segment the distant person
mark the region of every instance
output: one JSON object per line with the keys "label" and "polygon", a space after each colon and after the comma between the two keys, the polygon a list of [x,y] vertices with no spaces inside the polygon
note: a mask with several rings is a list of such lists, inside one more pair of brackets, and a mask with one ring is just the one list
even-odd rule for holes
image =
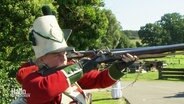
{"label": "distant person", "polygon": [[111,95],[113,99],[118,99],[123,97],[122,88],[121,80],[117,80],[116,83],[113,84],[111,90]]}

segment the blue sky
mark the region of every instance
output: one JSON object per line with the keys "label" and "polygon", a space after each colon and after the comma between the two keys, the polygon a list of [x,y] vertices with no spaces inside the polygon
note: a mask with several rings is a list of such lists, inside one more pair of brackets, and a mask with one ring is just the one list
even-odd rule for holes
{"label": "blue sky", "polygon": [[121,25],[123,28],[123,30],[139,30],[141,26],[145,26],[148,23],[153,23],[159,20],[161,20],[161,16],[168,13],[172,13],[176,12],[181,14],[179,15],[184,15],[184,0],[104,0],[105,2],[105,8],[110,9],[115,15],[117,19],[121,24]]}

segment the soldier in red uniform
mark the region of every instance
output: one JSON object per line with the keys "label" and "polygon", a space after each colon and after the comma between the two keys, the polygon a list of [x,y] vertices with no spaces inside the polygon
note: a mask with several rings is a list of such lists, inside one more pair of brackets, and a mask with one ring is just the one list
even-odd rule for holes
{"label": "soldier in red uniform", "polygon": [[134,62],[138,57],[127,54],[122,56],[123,63],[121,62],[114,62],[109,68],[102,71],[94,70],[92,66],[93,62],[89,60],[88,61],[80,60],[78,62],[63,68],[62,70],[55,71],[48,75],[42,75],[46,71],[55,69],[59,66],[63,66],[67,65],[67,59],[66,55],[68,50],[69,51],[73,49],[67,46],[62,30],[60,28],[54,15],[44,15],[46,16],[39,17],[34,21],[33,26],[30,32],[30,38],[33,43],[33,47],[35,54],[37,60],[33,63],[26,63],[20,67],[17,73],[17,79],[18,81],[29,96],[21,98],[23,100],[18,100],[12,103],[13,104],[17,103],[30,104],[87,104],[85,92],[84,94],[83,89],[105,88],[110,86],[113,84],[124,75],[123,71],[126,67]]}

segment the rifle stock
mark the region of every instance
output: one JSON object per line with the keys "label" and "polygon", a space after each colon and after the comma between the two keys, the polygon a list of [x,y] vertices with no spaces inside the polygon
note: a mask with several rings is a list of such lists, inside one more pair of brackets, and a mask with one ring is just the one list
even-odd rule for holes
{"label": "rifle stock", "polygon": [[97,50],[79,51],[74,51],[75,54],[69,54],[67,57],[70,59],[76,58],[79,59],[83,57],[95,58],[95,61],[99,63],[104,62],[106,63],[116,61],[114,60],[119,60],[121,59],[120,56],[127,53],[138,56],[139,59],[154,58],[164,57],[169,55],[178,54],[183,54],[184,52],[184,44],[172,44],[174,45],[169,45],[155,46],[149,47],[133,48],[121,49],[103,50]]}

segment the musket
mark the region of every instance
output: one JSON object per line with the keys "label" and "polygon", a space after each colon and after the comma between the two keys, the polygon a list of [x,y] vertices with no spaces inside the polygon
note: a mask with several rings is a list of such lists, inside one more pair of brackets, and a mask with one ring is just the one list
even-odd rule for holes
{"label": "musket", "polygon": [[164,57],[169,55],[182,54],[184,53],[184,44],[174,44],[172,45],[153,46],[149,47],[131,48],[119,49],[114,49],[108,50],[110,49],[102,50],[93,50],[81,51],[77,51],[73,50],[73,52],[69,53],[68,52],[67,58],[70,59],[79,59],[84,57],[88,57],[94,60],[98,63],[110,63],[117,60],[121,60],[121,58],[120,56],[125,54],[128,53],[134,55],[136,55],[139,59],[156,58]]}
{"label": "musket", "polygon": [[[184,53],[184,44],[176,44],[172,45],[168,45],[158,46],[146,47],[134,48],[116,49],[96,50],[78,51],[76,51],[74,50],[67,53],[67,58],[70,59],[75,59],[80,60],[82,58],[86,57],[90,58],[94,61],[99,64],[101,63],[105,63],[110,65],[113,62],[117,60],[120,60],[121,62],[121,55],[127,54],[128,53],[134,55],[135,55],[140,59],[151,58],[155,58],[164,57],[169,55],[182,54]],[[70,65],[65,65],[67,66],[59,66],[50,70],[41,70],[38,72],[44,76],[45,76],[49,74],[54,73],[54,72],[62,69]],[[44,67],[43,69],[45,69]]]}

